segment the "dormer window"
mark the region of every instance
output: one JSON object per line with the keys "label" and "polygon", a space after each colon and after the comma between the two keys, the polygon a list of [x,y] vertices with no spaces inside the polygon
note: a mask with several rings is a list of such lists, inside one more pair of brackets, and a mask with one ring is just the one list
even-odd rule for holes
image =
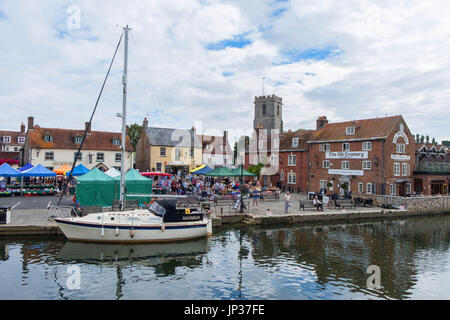
{"label": "dormer window", "polygon": [[120,145],[120,140],[118,139],[113,139],[112,141],[113,145]]}
{"label": "dormer window", "polygon": [[346,127],[346,135],[351,135],[355,134],[355,127],[353,126],[349,126],[351,127]]}
{"label": "dormer window", "polygon": [[80,136],[76,136],[74,139],[75,143],[81,143],[82,141],[82,137]]}
{"label": "dormer window", "polygon": [[50,135],[44,135],[44,142],[53,142],[53,137]]}
{"label": "dormer window", "polygon": [[293,138],[292,141],[292,146],[293,148],[298,147],[299,142],[299,138]]}
{"label": "dormer window", "polygon": [[18,139],[18,143],[23,144],[25,143],[25,137],[21,136],[19,136]]}
{"label": "dormer window", "polygon": [[3,136],[3,143],[10,143],[11,141],[11,137],[9,136]]}

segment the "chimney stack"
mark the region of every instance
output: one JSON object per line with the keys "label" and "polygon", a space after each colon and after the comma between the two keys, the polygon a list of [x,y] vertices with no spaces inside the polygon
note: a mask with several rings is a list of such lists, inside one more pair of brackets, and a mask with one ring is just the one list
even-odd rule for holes
{"label": "chimney stack", "polygon": [[29,116],[28,119],[28,130],[33,130],[34,128],[34,118],[33,116]]}
{"label": "chimney stack", "polygon": [[149,129],[148,128],[148,122],[147,118],[144,118],[143,125],[143,130]]}
{"label": "chimney stack", "polygon": [[25,133],[25,126],[23,122],[21,124],[21,128],[20,132],[23,133]]}
{"label": "chimney stack", "polygon": [[91,124],[89,122],[85,122],[85,131],[87,128],[87,134],[90,134],[91,132]]}
{"label": "chimney stack", "polygon": [[328,122],[327,117],[325,116],[320,116],[316,121],[316,130],[318,130],[325,126]]}

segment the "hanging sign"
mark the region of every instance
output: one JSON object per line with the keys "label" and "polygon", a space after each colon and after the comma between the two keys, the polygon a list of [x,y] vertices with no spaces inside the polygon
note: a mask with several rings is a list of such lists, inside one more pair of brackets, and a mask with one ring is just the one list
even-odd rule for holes
{"label": "hanging sign", "polygon": [[368,157],[368,152],[366,151],[342,151],[340,152],[326,152],[326,159],[367,159]]}
{"label": "hanging sign", "polygon": [[363,176],[364,174],[364,170],[355,170],[337,169],[329,169],[327,174],[347,175],[346,176],[352,175],[359,176]]}

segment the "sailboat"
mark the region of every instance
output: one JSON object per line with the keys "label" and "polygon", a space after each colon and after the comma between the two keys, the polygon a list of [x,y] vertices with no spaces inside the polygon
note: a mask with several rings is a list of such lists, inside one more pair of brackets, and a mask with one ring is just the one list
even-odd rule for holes
{"label": "sailboat", "polygon": [[208,212],[203,212],[196,207],[182,202],[181,197],[157,195],[158,199],[165,198],[167,199],[153,201],[148,208],[129,210],[124,210],[125,190],[125,166],[124,161],[125,157],[126,113],[128,33],[130,29],[127,25],[124,29],[125,40],[124,73],[122,78],[123,88],[123,108],[121,116],[122,120],[122,139],[121,146],[122,154],[120,188],[120,211],[92,213],[82,217],[73,216],[66,218],[54,218],[56,223],[67,238],[73,241],[127,243],[156,242],[165,242],[185,240],[212,236],[212,222]]}

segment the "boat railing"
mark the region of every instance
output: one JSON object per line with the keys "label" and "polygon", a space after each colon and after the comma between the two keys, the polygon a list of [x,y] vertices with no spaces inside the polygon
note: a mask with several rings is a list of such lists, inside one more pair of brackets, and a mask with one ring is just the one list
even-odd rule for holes
{"label": "boat railing", "polygon": [[[54,205],[50,205],[46,208],[50,211],[48,212],[56,212],[56,216],[59,218],[67,218],[73,216],[75,213],[75,208],[71,206],[62,206]],[[50,216],[50,218],[54,217],[54,215],[52,216]]]}

